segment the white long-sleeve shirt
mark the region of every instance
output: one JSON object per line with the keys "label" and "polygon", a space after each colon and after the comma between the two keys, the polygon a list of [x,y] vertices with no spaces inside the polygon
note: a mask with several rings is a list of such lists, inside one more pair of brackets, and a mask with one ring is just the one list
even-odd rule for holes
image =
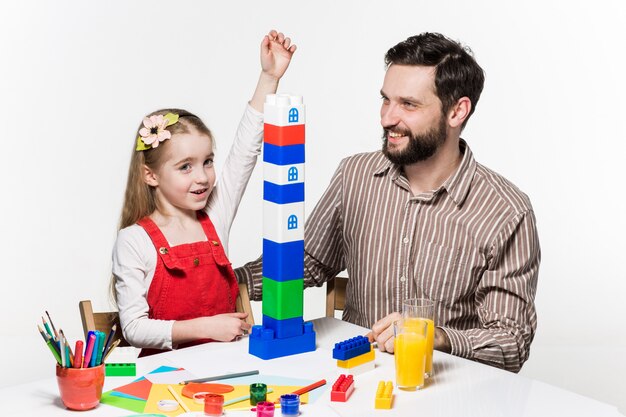
{"label": "white long-sleeve shirt", "polygon": [[[148,310],[147,293],[153,279],[157,262],[157,251],[147,232],[140,226],[135,224],[119,231],[112,255],[112,271],[115,278],[115,287],[122,331],[126,340],[133,346],[145,348],[172,349],[172,334],[173,320],[158,320],[148,318]],[[229,232],[240,202],[261,150],[263,135],[263,115],[248,105],[241,120],[232,146],[219,179],[211,194],[207,211],[227,255]]]}

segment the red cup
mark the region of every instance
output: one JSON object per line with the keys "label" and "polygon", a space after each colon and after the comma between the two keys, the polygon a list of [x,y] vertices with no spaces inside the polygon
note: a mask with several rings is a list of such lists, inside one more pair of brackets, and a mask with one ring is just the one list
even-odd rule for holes
{"label": "red cup", "polygon": [[95,408],[100,402],[104,380],[104,364],[95,367],[87,368],[66,368],[56,365],[56,373],[61,399],[64,405],[68,408],[74,410],[87,410]]}

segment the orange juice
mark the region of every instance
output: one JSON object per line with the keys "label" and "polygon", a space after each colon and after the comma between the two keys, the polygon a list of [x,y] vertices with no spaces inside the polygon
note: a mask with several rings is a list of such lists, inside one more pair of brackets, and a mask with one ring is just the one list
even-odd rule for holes
{"label": "orange juice", "polygon": [[425,369],[426,376],[430,376],[432,373],[433,360],[434,342],[434,336],[435,328],[434,321],[430,319],[418,318],[409,318],[405,320],[405,326],[408,327],[416,326],[416,322],[420,321],[428,323],[427,324],[426,356]]}
{"label": "orange juice", "polygon": [[396,374],[396,383],[399,388],[406,389],[414,389],[421,388],[424,384],[425,362],[427,343],[427,339],[423,334],[419,334],[416,327],[405,327],[403,331],[396,335],[394,343]]}

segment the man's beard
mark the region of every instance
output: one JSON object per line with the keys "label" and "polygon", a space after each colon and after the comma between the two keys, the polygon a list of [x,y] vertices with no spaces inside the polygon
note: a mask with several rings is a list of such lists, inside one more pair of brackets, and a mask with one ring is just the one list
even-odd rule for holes
{"label": "man's beard", "polygon": [[[384,129],[382,151],[385,156],[393,163],[401,166],[413,164],[427,159],[433,156],[436,152],[445,142],[447,134],[447,124],[444,116],[440,116],[440,120],[438,126],[433,127],[426,133],[415,135],[409,130],[402,130]],[[409,141],[405,149],[401,150],[397,150],[389,149],[389,145],[387,135],[390,130],[408,137]]]}

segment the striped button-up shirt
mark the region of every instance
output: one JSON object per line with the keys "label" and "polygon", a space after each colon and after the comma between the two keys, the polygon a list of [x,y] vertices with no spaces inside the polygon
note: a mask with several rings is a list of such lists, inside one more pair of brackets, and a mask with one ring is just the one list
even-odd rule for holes
{"label": "striped button-up shirt", "polygon": [[[456,171],[436,190],[413,196],[402,167],[392,164],[380,151],[355,155],[342,161],[329,186],[308,220],[305,229],[305,286],[319,286],[345,269],[349,275],[343,319],[366,328],[391,312],[401,311],[402,300],[419,296],[436,301],[435,323],[449,336],[453,354],[517,372],[528,357],[530,345],[536,329],[536,313],[534,303],[540,259],[540,251],[534,214],[528,197],[506,179],[476,162],[467,144],[461,139],[462,160]],[[240,280],[247,282],[253,299],[261,299],[262,264],[260,259],[237,270]]]}

